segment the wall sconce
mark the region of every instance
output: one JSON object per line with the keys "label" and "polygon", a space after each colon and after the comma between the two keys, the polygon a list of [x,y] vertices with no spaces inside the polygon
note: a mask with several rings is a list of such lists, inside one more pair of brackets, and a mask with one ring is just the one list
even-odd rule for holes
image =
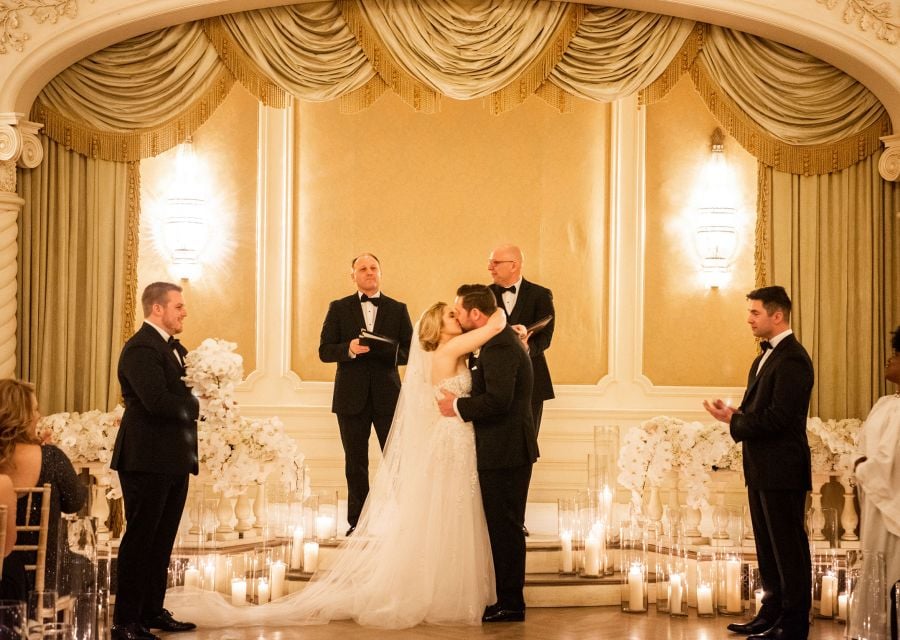
{"label": "wall sconce", "polygon": [[169,253],[170,267],[176,277],[183,279],[196,278],[200,273],[200,259],[208,241],[207,201],[204,188],[205,181],[189,137],[177,150],[174,180],[170,194],[165,203],[166,216],[164,226],[165,243]]}
{"label": "wall sconce", "polygon": [[712,153],[702,172],[700,185],[697,224],[695,232],[695,246],[701,260],[701,270],[705,284],[710,288],[717,288],[727,281],[732,260],[736,254],[738,241],[737,232],[736,184],[724,156],[724,136],[722,130],[716,127],[712,137]]}

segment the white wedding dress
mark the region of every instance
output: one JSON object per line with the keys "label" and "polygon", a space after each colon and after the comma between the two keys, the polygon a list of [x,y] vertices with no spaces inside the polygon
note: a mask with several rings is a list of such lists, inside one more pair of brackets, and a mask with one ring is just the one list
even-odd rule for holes
{"label": "white wedding dress", "polygon": [[168,590],[166,604],[179,618],[197,623],[200,628],[260,624],[271,626],[325,623],[331,620],[352,619],[363,625],[391,629],[407,628],[422,623],[454,625],[480,625],[484,607],[495,602],[495,578],[476,465],[473,425],[439,415],[435,400],[441,388],[459,395],[469,395],[472,377],[467,369],[433,387],[430,382],[431,354],[423,351],[414,339],[401,395],[382,463],[377,472],[355,533],[341,545],[338,562],[330,570],[318,573],[304,589],[262,606],[233,607],[223,595],[181,587]]}

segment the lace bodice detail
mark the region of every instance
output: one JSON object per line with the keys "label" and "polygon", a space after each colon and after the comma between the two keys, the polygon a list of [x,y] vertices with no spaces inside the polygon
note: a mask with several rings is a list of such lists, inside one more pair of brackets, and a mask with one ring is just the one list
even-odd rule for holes
{"label": "lace bodice detail", "polygon": [[452,377],[445,379],[436,386],[436,391],[446,390],[459,397],[470,396],[472,385],[471,373],[467,368],[464,371]]}

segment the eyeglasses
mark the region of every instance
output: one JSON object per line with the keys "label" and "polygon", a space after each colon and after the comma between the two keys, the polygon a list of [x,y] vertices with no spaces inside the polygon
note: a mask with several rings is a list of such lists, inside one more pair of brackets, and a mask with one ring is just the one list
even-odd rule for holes
{"label": "eyeglasses", "polygon": [[491,267],[495,267],[500,264],[509,263],[513,263],[516,261],[512,260],[488,260],[488,265]]}

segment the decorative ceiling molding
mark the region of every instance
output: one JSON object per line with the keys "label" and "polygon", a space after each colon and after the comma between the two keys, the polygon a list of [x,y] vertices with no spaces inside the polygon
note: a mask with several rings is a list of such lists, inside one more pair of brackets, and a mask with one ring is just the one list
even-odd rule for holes
{"label": "decorative ceiling molding", "polygon": [[891,45],[897,45],[900,40],[900,22],[894,21],[894,8],[891,3],[883,0],[817,0],[818,3],[823,4],[830,10],[834,10],[839,4],[843,5],[843,21],[847,24],[854,22],[861,31],[873,33],[877,39],[884,41]]}
{"label": "decorative ceiling molding", "polygon": [[30,38],[29,34],[22,30],[21,19],[22,14],[32,17],[36,23],[41,24],[47,22],[54,24],[62,17],[75,18],[77,14],[77,0],[4,0],[0,5],[0,54],[6,54],[11,49],[21,53],[24,49],[24,43]]}

